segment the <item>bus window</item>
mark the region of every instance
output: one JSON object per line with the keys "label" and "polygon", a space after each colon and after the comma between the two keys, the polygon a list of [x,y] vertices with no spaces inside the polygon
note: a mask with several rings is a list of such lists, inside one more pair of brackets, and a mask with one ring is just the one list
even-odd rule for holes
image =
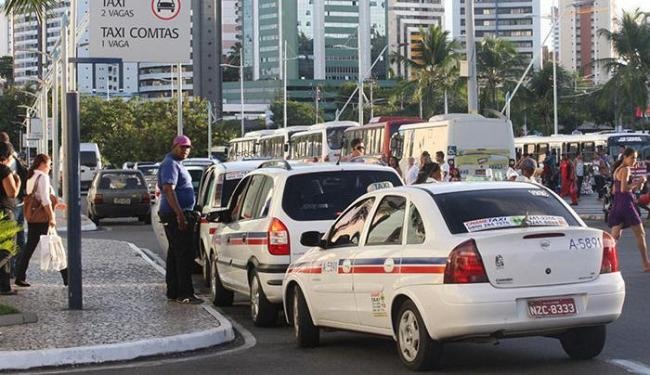
{"label": "bus window", "polygon": [[[327,134],[327,138],[328,148],[332,150],[337,150],[341,149],[345,128],[341,127],[336,127],[334,128],[330,128],[326,130]],[[322,144],[322,135],[320,141]]]}
{"label": "bus window", "polygon": [[[312,156],[318,158],[320,162],[321,160],[322,150],[323,146],[322,137],[322,133],[318,133],[313,135],[313,151]],[[343,133],[341,131],[341,142],[342,140],[342,135]]]}
{"label": "bus window", "polygon": [[595,157],[595,144],[592,142],[583,142],[582,145],[582,152],[583,160],[585,163],[589,163],[593,161]]}
{"label": "bus window", "polygon": [[538,163],[543,163],[544,159],[546,158],[546,154],[549,150],[549,146],[548,143],[540,143],[537,148],[537,159]]}
{"label": "bus window", "polygon": [[573,159],[579,152],[579,143],[575,142],[570,142],[572,143],[565,143],[565,148],[564,152],[568,154],[569,158]]}

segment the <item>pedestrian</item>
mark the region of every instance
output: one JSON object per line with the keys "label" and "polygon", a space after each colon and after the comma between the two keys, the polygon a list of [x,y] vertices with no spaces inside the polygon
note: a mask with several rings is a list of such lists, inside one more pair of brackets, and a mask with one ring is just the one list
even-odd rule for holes
{"label": "pedestrian", "polygon": [[[27,178],[27,169],[15,151],[10,166],[11,170],[17,174],[20,178],[21,183],[19,193],[16,199],[16,207],[14,211],[15,220],[20,229],[16,237],[16,242],[18,249],[18,255],[12,259],[12,274],[15,274],[15,265],[24,249],[25,245],[24,219],[23,210],[23,199],[25,195],[25,190]],[[10,143],[9,135],[5,132],[0,132],[0,142]]]}
{"label": "pedestrian", "polygon": [[[18,196],[20,188],[20,179],[18,175],[12,171],[9,166],[12,162],[14,151],[11,143],[0,142],[0,212],[2,215],[2,220],[7,220],[15,223],[14,208],[15,210],[15,198]],[[0,295],[11,295],[16,294],[16,291],[11,289],[10,281],[11,267],[11,253],[6,249],[0,249]]]}
{"label": "pedestrian", "polygon": [[[49,175],[51,168],[51,158],[45,154],[38,154],[34,159],[28,171],[26,187],[26,191],[32,196],[37,205],[40,204],[44,207],[45,216],[38,218],[27,216],[28,232],[28,236],[24,251],[18,259],[16,266],[16,272],[15,285],[22,287],[30,287],[30,284],[26,282],[26,273],[32,256],[39,243],[41,235],[47,235],[49,230],[56,228],[56,223],[55,208],[58,203],[52,189]],[[60,271],[64,285],[68,286],[68,273],[66,269]]]}
{"label": "pedestrian", "polygon": [[575,158],[575,170],[577,186],[577,198],[579,199],[581,195],[584,180],[585,174],[585,165],[581,153],[578,153]]}
{"label": "pedestrian", "polygon": [[509,159],[508,170],[507,168],[506,175],[506,179],[509,181],[514,181],[517,177],[519,174],[517,171],[520,167],[521,162],[526,159],[522,159],[517,162],[513,159]]}
{"label": "pedestrian", "polygon": [[529,158],[525,158],[519,163],[519,167],[522,172],[513,181],[520,182],[526,182],[537,183],[533,177],[535,172],[536,168],[535,162]]}
{"label": "pedestrian", "polygon": [[449,178],[448,180],[453,182],[457,182],[461,181],[461,178],[460,171],[455,165],[455,161],[454,159],[450,159],[448,160],[449,170]]}
{"label": "pedestrian", "polygon": [[194,262],[193,238],[194,216],[192,212],[195,204],[195,200],[191,176],[182,161],[188,157],[192,146],[191,141],[187,136],[181,135],[174,138],[171,151],[163,160],[158,170],[158,184],[161,188],[161,195],[159,213],[160,218],[165,228],[165,233],[169,243],[167,254],[166,271],[167,298],[183,304],[200,304],[204,301],[195,296],[192,281],[192,270]]}
{"label": "pedestrian", "polygon": [[438,163],[441,169],[442,173],[442,181],[448,181],[449,175],[449,169],[450,169],[449,165],[445,160],[445,155],[443,151],[437,151],[436,154],[436,163]]}
{"label": "pedestrian", "polygon": [[419,171],[419,167],[415,164],[415,158],[411,157],[410,156],[407,160],[407,165],[408,165],[406,174],[405,181],[407,185],[413,185],[417,179]]}
{"label": "pedestrian", "polygon": [[632,181],[632,177],[631,168],[635,165],[637,157],[636,151],[628,146],[623,153],[623,157],[614,164],[613,171],[613,190],[614,200],[608,216],[608,224],[612,229],[611,235],[615,240],[619,239],[623,229],[627,228],[631,228],[635,236],[638,249],[642,258],[643,268],[644,272],[650,272],[650,260],[648,257],[646,240],[645,239],[645,231],[641,220],[635,205],[635,200],[634,191],[642,186],[646,180],[645,176],[636,181]]}
{"label": "pedestrian", "polygon": [[562,153],[562,160],[560,164],[560,170],[561,186],[560,197],[571,197],[571,205],[578,205],[577,198],[575,176],[575,169],[573,163],[569,158],[568,153]]}
{"label": "pedestrian", "polygon": [[413,184],[435,183],[442,182],[442,172],[439,164],[435,162],[430,161],[425,163],[423,167],[419,170],[417,181]]}
{"label": "pedestrian", "polygon": [[605,193],[605,189],[606,181],[610,175],[610,170],[609,165],[607,161],[607,156],[601,151],[599,151],[597,160],[595,160],[592,166],[593,168],[594,178],[596,187],[596,191],[598,194],[598,200],[602,199]]}
{"label": "pedestrian", "polygon": [[423,151],[420,157],[418,166],[421,168],[426,164],[432,161],[431,158],[431,157],[428,151]]}
{"label": "pedestrian", "polygon": [[402,177],[402,173],[399,165],[399,161],[396,157],[392,156],[389,159],[389,166],[393,168],[397,173],[400,177]]}

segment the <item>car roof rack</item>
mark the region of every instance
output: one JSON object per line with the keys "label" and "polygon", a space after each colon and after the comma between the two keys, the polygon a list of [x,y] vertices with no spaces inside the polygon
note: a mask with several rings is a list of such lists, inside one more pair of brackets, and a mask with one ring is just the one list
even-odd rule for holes
{"label": "car roof rack", "polygon": [[282,159],[278,159],[276,160],[272,160],[264,162],[259,165],[258,169],[263,168],[281,168],[287,170],[292,170],[291,166],[286,160]]}

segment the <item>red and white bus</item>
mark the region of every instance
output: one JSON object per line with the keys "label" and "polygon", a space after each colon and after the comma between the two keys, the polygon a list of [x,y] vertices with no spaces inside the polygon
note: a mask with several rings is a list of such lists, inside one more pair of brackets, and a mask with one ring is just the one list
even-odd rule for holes
{"label": "red and white bus", "polygon": [[359,127],[354,127],[346,129],[344,133],[346,144],[344,151],[344,155],[348,155],[352,152],[351,147],[351,141],[357,138],[361,139],[365,147],[365,156],[375,157],[386,162],[387,162],[391,155],[390,141],[392,136],[397,133],[401,125],[422,122],[422,118],[414,117],[381,116],[372,118],[369,123]]}

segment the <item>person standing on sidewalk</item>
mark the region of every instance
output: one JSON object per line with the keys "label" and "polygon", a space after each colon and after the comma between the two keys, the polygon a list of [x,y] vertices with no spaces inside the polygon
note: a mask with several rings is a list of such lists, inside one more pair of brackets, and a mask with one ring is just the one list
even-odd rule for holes
{"label": "person standing on sidewalk", "polygon": [[[23,199],[25,195],[25,190],[27,178],[27,169],[23,163],[18,157],[18,156],[14,150],[12,161],[9,166],[13,172],[15,172],[20,178],[21,183],[19,193],[16,200],[16,207],[14,211],[15,219],[18,225],[21,229],[17,234],[16,241],[18,252],[17,256],[12,259],[12,274],[15,274],[15,265],[17,260],[21,255],[24,250],[25,244],[25,233],[23,229],[24,225],[23,203]],[[9,135],[5,132],[0,132],[0,142],[10,143]]]}
{"label": "person standing on sidewalk", "polygon": [[173,140],[172,149],[160,165],[158,173],[158,184],[161,188],[161,198],[159,212],[160,219],[165,227],[165,232],[169,245],[167,253],[166,270],[167,298],[185,304],[200,304],[204,301],[195,296],[191,274],[195,256],[192,248],[193,238],[193,215],[190,214],[195,204],[195,199],[191,176],[181,161],[188,157],[191,149],[191,141],[187,136],[181,135]]}
{"label": "person standing on sidewalk", "polygon": [[578,200],[581,196],[581,194],[585,173],[585,167],[583,159],[581,153],[578,153],[575,158],[575,168],[577,184],[577,189],[576,191]]}
{"label": "person standing on sidewalk", "polygon": [[644,227],[636,208],[635,201],[634,190],[642,187],[646,180],[644,176],[637,181],[633,182],[631,168],[635,165],[637,157],[636,151],[632,148],[627,147],[623,153],[622,159],[617,160],[613,167],[613,192],[614,198],[612,207],[608,216],[608,224],[612,229],[611,236],[618,241],[624,228],[630,227],[635,235],[638,249],[642,258],[643,268],[644,272],[650,272],[650,260],[648,256]]}
{"label": "person standing on sidewalk", "polygon": [[[46,215],[37,219],[27,215],[28,227],[28,238],[24,250],[19,257],[16,266],[16,272],[15,285],[22,287],[30,287],[31,285],[26,282],[26,273],[32,256],[40,240],[41,235],[46,235],[51,228],[56,228],[56,218],[54,210],[57,203],[51,184],[49,174],[51,167],[51,158],[45,154],[38,154],[34,159],[28,171],[26,191],[32,196],[37,204],[42,205]],[[66,268],[60,271],[64,285],[67,286],[68,282],[68,273]]]}
{"label": "person standing on sidewalk", "polygon": [[[13,158],[14,149],[10,143],[0,142],[0,211],[3,216],[2,220],[6,220],[15,221],[14,213],[15,205],[15,199],[18,195],[20,188],[20,179],[18,175],[12,171],[9,166]],[[12,255],[5,250],[0,250],[0,295],[9,295],[16,294],[16,291],[12,290],[10,285],[11,259],[7,259]]]}

